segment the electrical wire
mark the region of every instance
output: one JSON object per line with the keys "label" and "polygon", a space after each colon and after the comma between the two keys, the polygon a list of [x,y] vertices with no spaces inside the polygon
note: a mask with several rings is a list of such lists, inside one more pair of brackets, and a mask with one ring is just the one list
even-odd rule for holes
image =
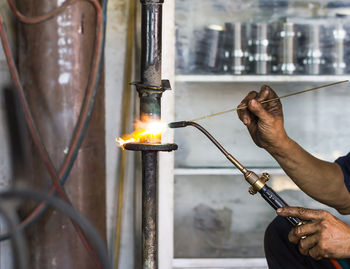
{"label": "electrical wire", "polygon": [[[54,207],[74,220],[77,224],[84,232],[89,239],[89,241],[93,243],[95,251],[97,253],[103,269],[111,269],[111,265],[108,257],[107,250],[105,246],[104,242],[101,238],[98,233],[92,225],[70,205],[62,200],[51,195],[40,193],[36,191],[28,189],[22,190],[11,189],[0,193],[0,199],[29,199],[42,202],[45,201],[49,205]],[[21,228],[17,226],[15,229],[21,230]]]}
{"label": "electrical wire", "polygon": [[[85,123],[78,126],[84,125],[79,131],[77,125],[74,129],[74,136],[79,138],[73,138],[72,141],[77,141],[76,145],[72,142],[70,144],[69,149],[62,166],[61,166],[59,174],[61,184],[64,185],[69,175],[70,171],[73,166],[75,160],[79,149],[85,135],[86,130],[93,108],[98,88],[98,84],[96,84],[94,88],[93,93],[90,99],[84,98],[85,101],[88,106],[88,112],[83,115],[81,111],[79,116],[78,123],[80,120]],[[22,223],[22,227],[26,227],[32,224],[38,217],[44,213],[45,209],[45,203],[41,203]],[[97,75],[97,81],[99,81],[100,73],[102,62],[102,56],[104,52],[106,24],[106,17],[108,0],[105,0],[103,7],[103,33],[102,50],[100,59],[99,64],[99,71]],[[50,194],[55,192],[55,188],[56,187],[52,186],[49,191]],[[8,239],[8,235],[0,237],[0,241],[3,240]]]}
{"label": "electrical wire", "polygon": [[[56,189],[61,197],[67,201],[68,199],[61,186],[66,180],[72,167],[85,134],[86,129],[91,115],[98,87],[105,37],[106,11],[107,1],[104,1],[103,12],[103,17],[101,7],[97,0],[86,0],[93,4],[96,10],[97,21],[96,32],[95,53],[93,57],[92,69],[89,77],[89,81],[87,90],[78,120],[70,145],[67,156],[66,155],[58,175],[43,143],[34,121],[19,78],[18,74],[8,42],[6,31],[6,27],[0,16],[0,29],[1,39],[10,70],[11,77],[14,82],[16,87],[19,92],[21,101],[25,114],[26,121],[35,144],[39,151],[41,157],[48,171],[53,182],[53,186],[50,188],[49,193],[54,193]],[[80,0],[68,0],[59,7],[44,15],[33,18],[26,17],[17,10],[12,0],[8,0],[11,9],[19,20],[24,23],[40,23],[63,11],[65,7]],[[22,227],[26,227],[37,219],[45,210],[45,203],[41,203],[22,223]],[[84,244],[92,255],[95,256],[88,243],[84,240],[84,236],[73,223]],[[5,235],[0,238],[3,240],[8,239],[9,235]]]}
{"label": "electrical wire", "polygon": [[[131,91],[130,86],[130,82],[132,78],[133,66],[132,67],[133,59],[133,46],[134,42],[136,11],[136,7],[135,0],[130,0],[129,3],[128,26],[126,40],[126,48],[125,65],[124,70],[125,72],[123,90],[121,124],[121,133],[127,133],[129,125],[130,117]],[[120,252],[121,238],[122,222],[124,199],[124,194],[127,160],[128,156],[127,151],[122,150],[121,153],[119,163],[119,178],[118,191],[117,214],[116,221],[115,244],[113,259],[114,261],[114,268],[119,269]]]}
{"label": "electrical wire", "polygon": [[13,209],[12,211],[13,206],[11,207],[8,206],[8,202],[2,200],[0,203],[0,214],[6,222],[7,229],[10,230],[13,235],[11,244],[13,253],[13,264],[14,268],[23,269],[28,268],[28,253],[27,246],[23,232],[23,230],[17,228],[19,224],[17,213]]}
{"label": "electrical wire", "polygon": [[[67,175],[69,172],[69,168],[68,169],[65,167],[70,167],[72,166],[74,158],[70,157],[72,156],[76,156],[79,146],[77,145],[81,144],[84,132],[76,130],[79,129],[83,129],[81,128],[75,128],[75,134],[72,140],[71,145],[69,148],[68,152],[74,152],[72,153],[68,153],[66,158],[65,159],[64,164],[60,170],[61,171],[66,170],[63,172],[59,173],[60,175],[61,183],[64,184],[66,177],[67,179]],[[86,106],[88,104],[89,109],[88,110],[84,109],[85,113],[80,112],[80,115],[79,120],[85,122],[83,131],[84,130],[86,129],[88,120],[89,118],[83,116],[87,116],[90,117],[93,105],[94,98],[84,98],[86,99],[90,99],[82,106]],[[21,87],[20,82],[18,83],[18,72],[17,74],[15,73],[15,76],[14,81],[17,81],[16,86],[19,85],[20,89]],[[2,40],[4,44],[4,41],[7,46],[8,52],[9,50],[8,41],[3,39],[2,37]],[[13,56],[9,55],[11,63],[14,66]],[[93,97],[96,95],[97,88],[96,86],[93,92],[94,92]],[[54,188],[50,188],[50,193],[54,193]],[[12,71],[16,67],[12,68],[10,65]],[[79,143],[73,142],[79,140]],[[2,35],[6,38],[6,34]],[[75,1],[68,1],[71,2],[77,2]],[[79,124],[80,127],[83,124]],[[79,137],[78,139],[76,138],[74,137]],[[5,25],[2,26],[5,27]],[[88,111],[88,113],[85,112]],[[75,147],[72,146],[75,145]],[[8,1],[11,2],[10,0]],[[76,135],[79,134],[81,135]]]}

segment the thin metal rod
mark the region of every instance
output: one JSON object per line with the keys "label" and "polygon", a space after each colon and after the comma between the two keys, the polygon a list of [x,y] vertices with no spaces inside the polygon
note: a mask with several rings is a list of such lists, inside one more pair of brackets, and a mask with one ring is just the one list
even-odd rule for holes
{"label": "thin metal rod", "polygon": [[[281,99],[296,95],[324,88],[347,82],[349,82],[349,80],[343,80],[345,81],[340,81],[332,83],[319,86],[301,91],[289,94],[279,97],[267,100],[261,102],[261,104],[263,104]],[[192,122],[193,122],[208,118],[220,115],[227,113],[232,112],[239,110],[245,109],[248,107],[246,106],[242,106],[240,107],[239,107],[224,111],[216,113],[201,117],[191,120],[189,121]]]}

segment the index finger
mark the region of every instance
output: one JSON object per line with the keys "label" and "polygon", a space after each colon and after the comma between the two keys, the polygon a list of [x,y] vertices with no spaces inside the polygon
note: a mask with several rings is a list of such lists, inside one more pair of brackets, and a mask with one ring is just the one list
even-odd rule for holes
{"label": "index finger", "polygon": [[267,85],[263,85],[263,87],[262,85],[259,94],[258,92],[257,98],[256,98],[258,102],[260,102],[271,99],[276,98],[278,98],[278,96],[275,92],[271,87]]}
{"label": "index finger", "polygon": [[284,207],[277,210],[278,215],[285,217],[295,217],[299,218],[303,220],[317,220],[322,219],[325,215],[325,211],[321,210],[305,209],[307,208],[297,207]]}

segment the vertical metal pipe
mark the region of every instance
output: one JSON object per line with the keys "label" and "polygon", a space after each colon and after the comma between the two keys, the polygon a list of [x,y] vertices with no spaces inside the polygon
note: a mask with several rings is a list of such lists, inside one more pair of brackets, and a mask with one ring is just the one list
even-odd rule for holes
{"label": "vertical metal pipe", "polygon": [[149,85],[161,87],[161,74],[162,31],[162,5],[164,2],[164,0],[141,0],[142,6],[142,41],[141,64],[141,80],[144,84]]}
{"label": "vertical metal pipe", "polygon": [[142,173],[143,177],[142,188],[143,188],[142,197],[143,204],[142,205],[142,218],[143,240],[143,269],[154,269],[158,268],[157,263],[158,254],[157,233],[157,187],[158,165],[158,152],[154,151],[142,151],[142,166],[143,164]]}
{"label": "vertical metal pipe", "polygon": [[345,48],[344,44],[345,42],[346,32],[344,28],[342,23],[338,22],[335,27],[333,34],[335,40],[334,49],[334,61],[333,66],[334,70],[334,74],[339,75],[343,75],[345,72],[346,67],[345,56]]}
{"label": "vertical metal pipe", "polygon": [[323,56],[320,45],[320,28],[321,26],[317,24],[311,24],[313,25],[308,25],[309,30],[308,33],[308,49],[306,57],[303,62],[306,67],[306,71],[307,73],[312,75],[316,75],[320,74],[322,70],[321,70],[323,63]]}
{"label": "vertical metal pipe", "polygon": [[284,23],[282,32],[280,33],[282,40],[282,56],[281,67],[280,67],[283,74],[287,74],[290,75],[294,73],[296,69],[295,62],[295,51],[294,47],[295,37],[294,24],[292,23]]}
{"label": "vertical metal pipe", "polygon": [[245,57],[242,46],[242,25],[240,22],[236,22],[235,24],[234,22],[234,41],[233,46],[234,44],[233,51],[233,57],[232,55],[233,60],[233,64],[232,69],[234,74],[241,74],[245,72],[245,66],[244,57]]}
{"label": "vertical metal pipe", "polygon": [[265,23],[260,23],[262,24],[257,24],[257,43],[258,41],[257,50],[257,55],[259,55],[259,56],[256,62],[256,70],[257,74],[267,74],[267,60],[268,62],[267,55],[267,50],[268,42],[269,42],[267,38],[267,24]]}
{"label": "vertical metal pipe", "polygon": [[253,54],[251,59],[253,66],[253,73],[260,74],[260,75],[264,74],[268,74],[271,70],[271,55],[269,54],[269,50],[268,29],[268,25],[265,23],[257,23],[253,25],[253,39],[249,42],[252,44]]}
{"label": "vertical metal pipe", "polygon": [[[162,84],[161,78],[162,42],[162,5],[164,0],[153,1],[151,0],[141,0],[142,6],[142,23],[141,27],[142,31],[141,72],[141,84],[161,88]],[[158,119],[161,117],[161,107],[160,102],[162,91],[158,89],[151,89],[153,90],[146,89],[140,93],[140,105],[141,121],[147,118]]]}
{"label": "vertical metal pipe", "polygon": [[[19,63],[20,75],[35,119],[41,135],[55,166],[58,170],[64,158],[83,102],[90,73],[92,55],[94,48],[96,20],[94,8],[86,1],[81,1],[69,7],[62,13],[55,17],[42,23],[33,25],[20,25],[19,32]],[[65,189],[74,206],[97,227],[101,235],[105,238],[105,156],[104,103],[103,81],[100,81],[100,88],[88,129],[70,176],[65,185]],[[31,262],[30,268],[96,268],[96,265],[81,241],[68,218],[54,210],[48,210],[39,220],[27,230]],[[43,191],[49,190],[50,181],[40,158],[33,147],[32,152],[32,159],[26,160],[31,166],[31,171],[25,178],[27,184]],[[52,1],[38,0],[18,0],[19,8],[25,15],[32,16],[41,15],[61,4],[61,0]]]}
{"label": "vertical metal pipe", "polygon": [[[141,88],[139,88],[140,104],[140,116],[141,120],[147,120],[147,118],[160,119],[161,115],[161,97],[163,92],[161,75],[162,37],[162,5],[165,0],[141,0],[142,6],[142,23],[141,27],[142,31],[141,73]],[[142,178],[143,182],[142,191],[142,210],[143,254],[143,269],[158,269],[158,253],[157,230],[157,200],[158,152],[154,151],[142,151],[142,167],[143,174]],[[160,142],[161,136],[158,141],[145,141],[148,142]]]}

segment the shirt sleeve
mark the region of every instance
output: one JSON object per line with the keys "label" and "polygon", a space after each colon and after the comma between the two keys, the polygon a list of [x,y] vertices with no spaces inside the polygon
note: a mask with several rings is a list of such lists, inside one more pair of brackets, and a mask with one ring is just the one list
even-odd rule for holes
{"label": "shirt sleeve", "polygon": [[339,158],[335,161],[338,165],[339,164],[342,169],[344,176],[344,181],[347,188],[350,193],[350,153],[346,154],[348,155]]}

